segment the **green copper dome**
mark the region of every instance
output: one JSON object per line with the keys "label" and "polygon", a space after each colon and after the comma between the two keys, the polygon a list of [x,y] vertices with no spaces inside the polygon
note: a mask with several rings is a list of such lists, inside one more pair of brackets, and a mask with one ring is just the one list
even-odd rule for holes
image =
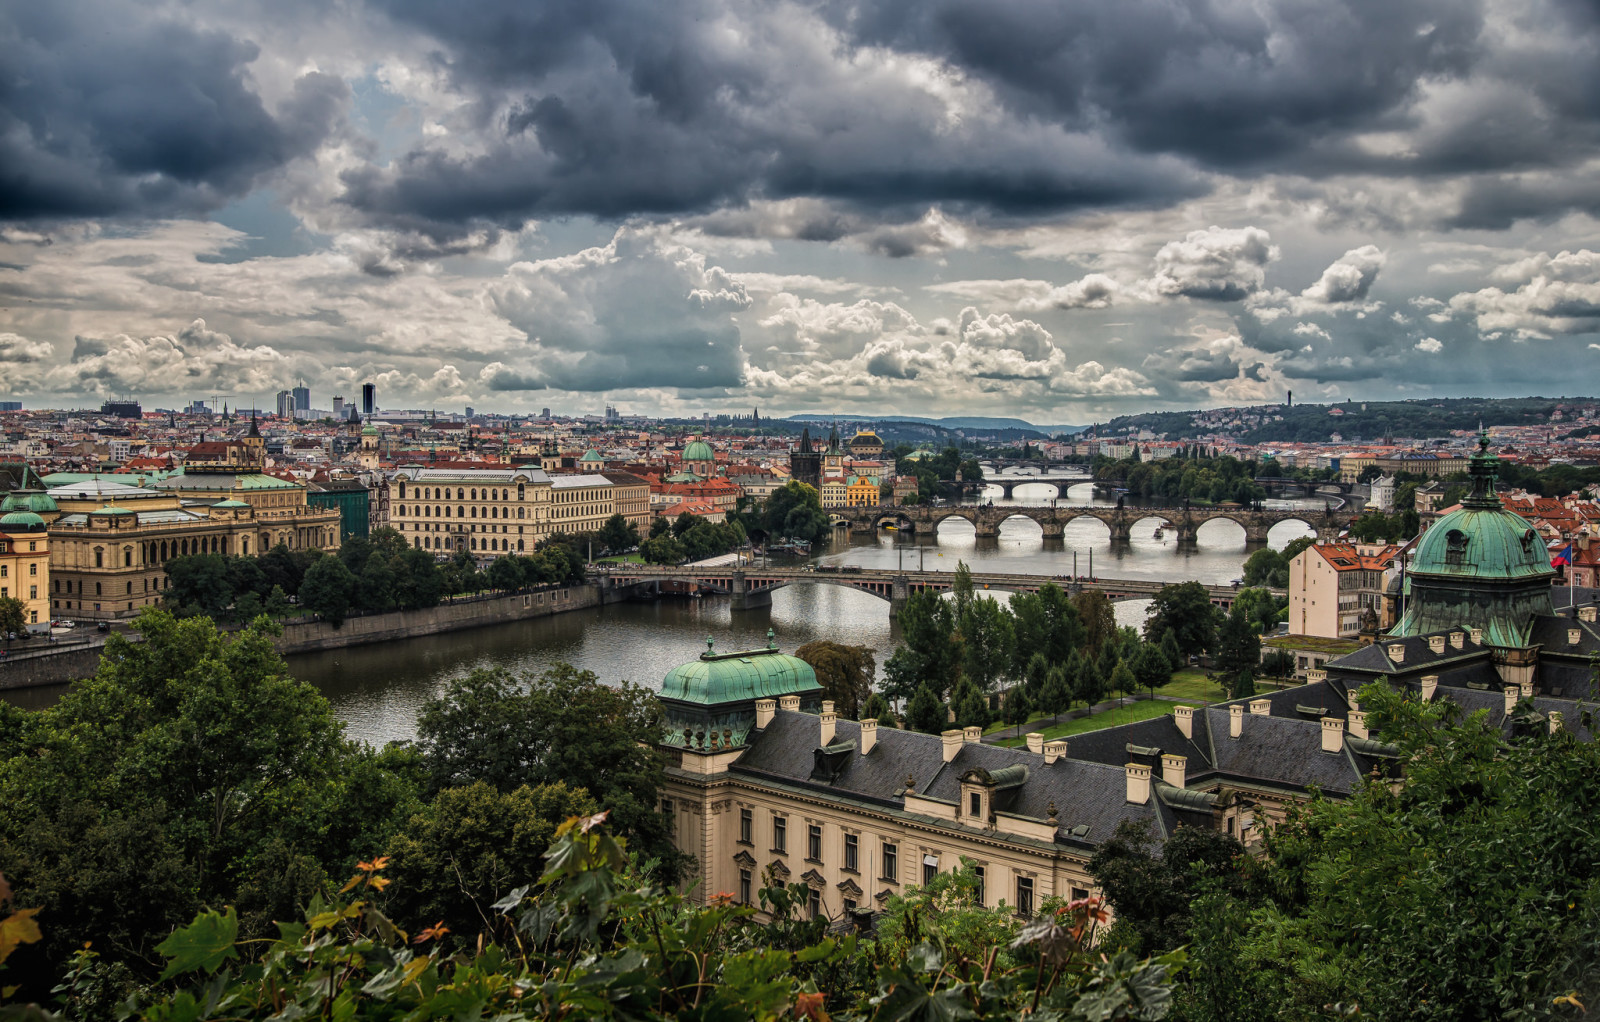
{"label": "green copper dome", "polygon": [[807,693],[820,689],[813,667],[801,660],[771,648],[719,654],[711,650],[708,638],[708,651],[695,660],[674,668],[663,680],[660,698],[707,705],[780,697],[784,695]]}
{"label": "green copper dome", "polygon": [[0,503],[0,514],[16,511],[30,511],[41,515],[58,511],[57,503],[44,492],[17,491],[7,495]]}
{"label": "green copper dome", "polygon": [[605,459],[599,453],[596,449],[590,448],[585,453],[580,460],[581,463],[603,463]]}
{"label": "green copper dome", "polygon": [[1459,509],[1439,519],[1420,539],[1405,567],[1404,614],[1390,634],[1403,637],[1461,628],[1482,628],[1487,644],[1512,648],[1526,644],[1533,617],[1554,615],[1549,589],[1554,575],[1546,545],[1525,519],[1503,507],[1494,489],[1498,459],[1488,452],[1488,435],[1480,434],[1478,452],[1471,457],[1472,491]]}
{"label": "green copper dome", "polygon": [[45,527],[45,520],[37,514],[29,511],[13,511],[0,517],[0,528],[9,531],[42,531]]}
{"label": "green copper dome", "polygon": [[683,450],[682,460],[686,462],[695,461],[713,462],[716,458],[710,445],[702,440],[694,440]]}

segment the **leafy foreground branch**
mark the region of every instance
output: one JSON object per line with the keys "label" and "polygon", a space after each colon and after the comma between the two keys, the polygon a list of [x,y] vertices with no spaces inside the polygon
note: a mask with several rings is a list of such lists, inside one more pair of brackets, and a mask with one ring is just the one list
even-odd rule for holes
{"label": "leafy foreground branch", "polygon": [[[604,813],[567,820],[546,854],[547,871],[534,888],[519,888],[495,905],[498,942],[452,953],[442,924],[407,935],[377,908],[386,860],[365,862],[335,899],[314,901],[303,922],[279,923],[277,939],[241,942],[234,910],[204,911],[158,946],[168,963],[158,982],[137,992],[117,1016],[154,1022],[255,1019],[777,1019],[953,1020],[1015,1018],[1092,1022],[1162,1019],[1171,1001],[1171,975],[1183,962],[1180,953],[1142,962],[1126,952],[1108,957],[1086,950],[1104,913],[1092,899],[1075,903],[1015,931],[1009,942],[969,955],[951,947],[936,925],[917,928],[928,937],[892,963],[877,966],[864,938],[828,936],[792,911],[805,902],[796,889],[779,887],[761,892],[773,920],[759,923],[754,909],[719,896],[706,908],[643,880],[650,867],[626,855],[624,841],[603,829]],[[54,1018],[87,1018],[98,978],[95,953],[83,950],[58,989],[59,1016],[33,1006],[0,1007],[0,1018],[49,1022]]]}

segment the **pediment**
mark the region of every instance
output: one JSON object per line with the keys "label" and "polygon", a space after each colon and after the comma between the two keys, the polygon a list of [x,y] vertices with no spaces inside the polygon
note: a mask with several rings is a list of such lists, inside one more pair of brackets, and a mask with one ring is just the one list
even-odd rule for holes
{"label": "pediment", "polygon": [[746,850],[742,850],[733,857],[733,861],[738,865],[745,868],[754,868],[757,863],[755,858]]}

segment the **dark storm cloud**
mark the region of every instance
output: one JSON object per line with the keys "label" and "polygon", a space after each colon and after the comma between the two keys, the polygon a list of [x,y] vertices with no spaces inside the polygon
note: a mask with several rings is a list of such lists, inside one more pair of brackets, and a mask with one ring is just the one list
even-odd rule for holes
{"label": "dark storm cloud", "polygon": [[260,175],[314,149],[329,132],[349,93],[338,77],[312,73],[300,79],[286,108],[274,118],[244,80],[244,67],[258,55],[254,44],[145,14],[138,6],[113,4],[31,3],[7,5],[0,17],[4,57],[0,69],[0,219],[186,213],[210,209],[249,191]]}

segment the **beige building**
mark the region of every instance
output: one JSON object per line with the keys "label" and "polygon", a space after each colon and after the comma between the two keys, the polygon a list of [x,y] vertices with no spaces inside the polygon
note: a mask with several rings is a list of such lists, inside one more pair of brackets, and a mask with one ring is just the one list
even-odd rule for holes
{"label": "beige building", "polygon": [[13,509],[14,501],[8,497],[4,515],[0,517],[0,597],[17,598],[23,605],[23,620],[29,631],[47,632],[51,618],[49,599],[50,565],[49,541],[44,517],[24,506]]}
{"label": "beige building", "polygon": [[390,479],[389,524],[415,547],[445,554],[464,549],[483,561],[508,553],[530,553],[539,541],[559,533],[570,535],[596,531],[616,512],[646,530],[650,523],[648,482],[620,472],[616,484],[609,475],[589,474],[553,475],[531,466],[496,468],[442,468],[410,467],[398,470]]}
{"label": "beige building", "polygon": [[1370,609],[1376,619],[1382,615],[1385,586],[1399,548],[1392,545],[1353,543],[1318,543],[1305,549],[1290,562],[1288,629],[1294,634],[1335,638],[1354,638],[1361,633],[1364,613]]}
{"label": "beige building", "polygon": [[883,907],[888,898],[971,859],[983,881],[982,902],[1029,916],[1049,898],[1075,899],[1093,891],[1087,862],[1124,820],[1146,825],[1161,841],[1180,826],[1204,826],[1256,843],[1262,823],[1277,820],[1315,787],[1330,797],[1345,797],[1386,754],[1368,739],[1360,713],[1345,718],[1296,704],[1297,691],[1205,708],[1179,707],[1174,715],[1049,742],[1034,733],[1017,749],[982,744],[978,728],[929,735],[839,719],[806,663],[780,653],[770,635],[767,649],[705,654],[667,674],[661,692],[665,723],[660,745],[670,759],[660,810],[669,817],[676,845],[699,861],[697,901],[723,894],[754,905],[758,889],[772,882],[803,883],[809,890],[810,914],[838,919]]}

